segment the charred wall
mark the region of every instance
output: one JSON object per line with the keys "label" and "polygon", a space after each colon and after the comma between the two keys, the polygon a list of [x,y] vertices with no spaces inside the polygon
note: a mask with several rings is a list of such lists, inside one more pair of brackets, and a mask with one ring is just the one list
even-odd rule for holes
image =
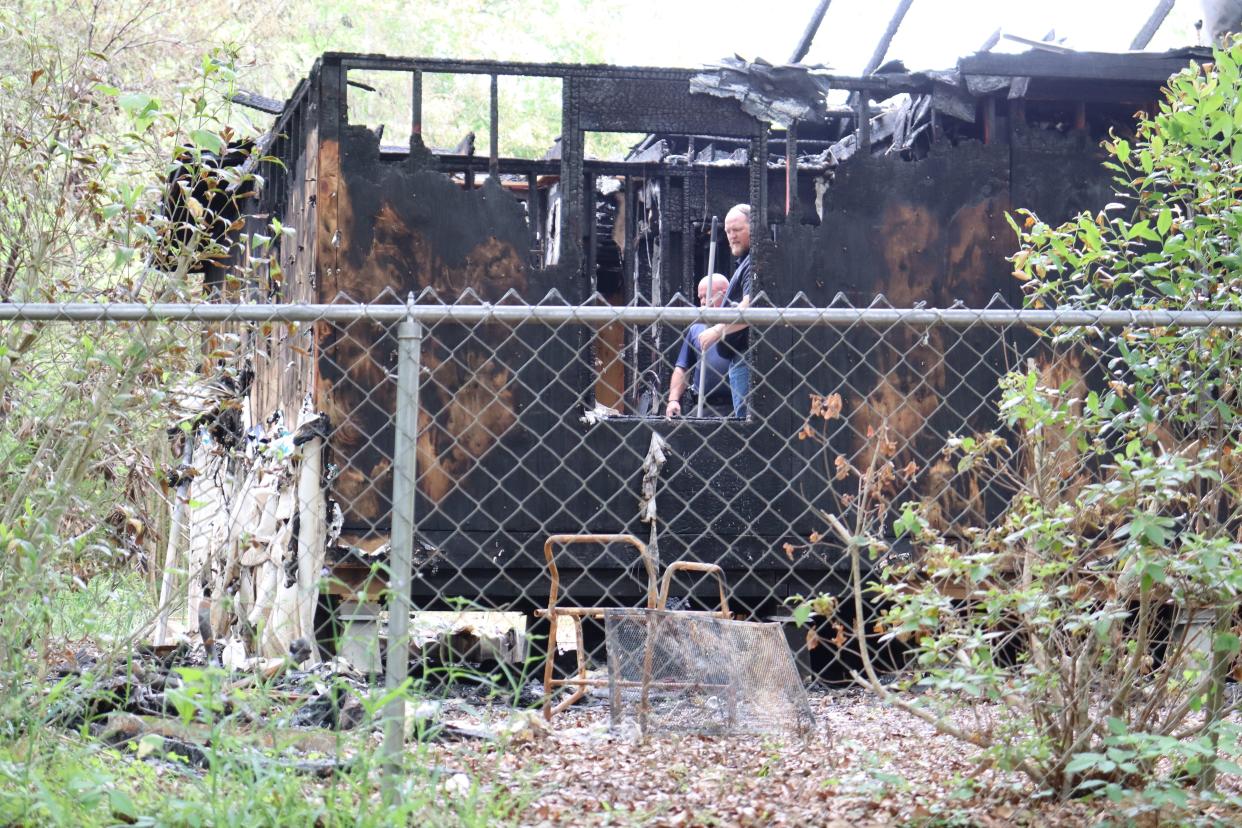
{"label": "charred wall", "polygon": [[[401,302],[411,293],[426,301],[453,302],[472,294],[480,301],[501,302],[510,293],[524,300],[557,282],[549,273],[530,269],[524,206],[490,177],[478,188],[466,189],[433,167],[381,161],[372,132],[351,126],[339,143],[325,142],[320,155],[339,170],[330,224],[321,224],[320,239],[327,238],[336,264],[324,273],[319,290],[321,301],[355,300]],[[439,324],[425,333],[422,358],[426,376],[421,388],[418,448],[420,492],[434,509],[421,511],[425,528],[464,517],[455,501],[485,500],[496,487],[486,474],[476,474],[478,461],[501,438],[512,451],[530,428],[513,430],[519,411],[529,407],[528,390],[540,387],[535,377],[513,375],[516,367],[533,363],[535,328],[518,331],[496,324],[477,328]],[[386,529],[389,524],[396,344],[389,330],[363,323],[346,329],[323,329],[316,398],[337,429],[333,447],[343,462],[332,493],[344,511],[346,527],[356,530]],[[492,523],[513,511],[491,502],[488,509],[472,510],[476,526]],[[512,481],[520,489],[530,488],[529,479]]]}
{"label": "charred wall", "polygon": [[[260,171],[266,183],[259,206],[247,220],[246,234],[272,235],[271,218],[276,218],[293,232],[276,237],[266,264],[252,269],[252,281],[245,290],[251,300],[278,302],[315,302],[316,263],[317,185],[319,174],[319,122],[317,116],[317,70],[295,90],[273,130],[277,140],[268,152],[275,161],[265,162]],[[250,400],[254,419],[265,419],[280,411],[289,430],[295,429],[301,407],[314,381],[316,340],[312,326],[269,324],[251,329],[247,335],[253,339],[246,351],[253,354],[255,379]]]}
{"label": "charred wall", "polygon": [[[842,166],[823,198],[821,226],[788,226],[781,233],[763,283],[780,305],[803,291],[813,306],[827,306],[843,297],[849,305],[929,306],[1022,307],[1022,292],[1007,260],[1018,244],[1005,215],[1024,206],[1055,223],[1079,211],[1097,209],[1112,198],[1111,176],[1101,165],[1101,153],[1085,134],[1025,129],[1005,143],[938,143],[924,160],[906,161],[890,156],[860,159]],[[773,364],[763,370],[772,389],[790,389],[795,431],[799,410],[807,411],[810,394],[842,393],[843,421],[830,437],[830,452],[866,469],[883,429],[894,442],[891,458],[897,468],[915,469],[914,478],[895,481],[892,493],[923,500],[939,525],[979,525],[995,517],[1005,505],[1004,493],[990,490],[968,475],[960,475],[941,453],[949,436],[996,430],[997,377],[1020,367],[1017,354],[1033,355],[1037,368],[1048,377],[1083,382],[1083,361],[1036,346],[1033,336],[1022,331],[919,329],[897,325],[883,330],[856,326],[844,331],[779,331]],[[827,485],[833,471],[820,468],[815,445],[790,443],[790,511],[808,503],[827,505],[829,486],[848,493],[856,479]]]}
{"label": "charred wall", "polygon": [[[327,62],[315,93],[319,107],[303,134],[281,214],[306,231],[282,248],[285,278],[272,292],[288,300],[403,302],[411,292],[425,302],[539,300],[553,288],[571,301],[584,301],[607,269],[613,298],[693,296],[696,275],[706,271],[706,226],[740,200],[755,204],[758,284],[778,306],[803,293],[809,304],[827,306],[840,294],[857,306],[882,293],[892,306],[984,306],[997,294],[1011,307],[1021,302],[1006,259],[1016,245],[1004,213],[1029,205],[1051,221],[1107,202],[1110,186],[1088,139],[1033,129],[1002,142],[940,142],[921,160],[861,154],[840,165],[820,204],[809,171],[799,178],[795,218],[782,222],[785,172],[756,159],[766,132],[731,102],[692,98],[675,72],[633,69],[605,78],[565,77],[563,158],[519,167],[495,158],[493,170],[523,173],[528,184],[472,172],[487,169],[489,159],[441,157],[415,144],[407,154],[385,154],[374,132],[347,122],[343,66]],[[894,463],[917,467],[910,491],[937,504],[945,520],[979,520],[1000,507],[936,461],[949,434],[993,427],[997,375],[1010,365],[1018,340],[997,338],[996,331],[775,329],[753,339],[754,383],[751,421],[681,421],[616,416],[585,427],[580,414],[600,395],[598,355],[639,352],[638,362],[607,374],[619,403],[644,364],[671,364],[679,332],[666,330],[637,347],[627,331],[437,324],[424,331],[418,440],[417,530],[426,550],[416,580],[420,603],[461,595],[496,605],[527,596],[527,584],[543,579],[542,541],[551,532],[624,531],[647,535],[636,514],[642,464],[654,429],[665,435],[671,451],[660,478],[661,558],[703,558],[727,565],[738,598],[764,599],[775,582],[788,594],[818,589],[840,561],[814,553],[793,561],[780,551],[792,527],[804,536],[819,525],[810,507],[822,505],[829,479],[806,443],[795,440],[813,394],[843,393],[845,420],[831,438],[831,452],[865,465],[872,433],[887,425],[896,444]],[[346,328],[318,324],[288,376],[269,370],[262,399],[290,405],[313,378],[314,404],[331,418],[332,498],[341,506],[350,541],[375,547],[389,532],[396,342],[390,330],[360,322]],[[599,214],[595,177],[614,174],[582,157],[582,132],[588,129],[691,129],[749,141],[750,164],[623,169],[614,207]],[[582,548],[568,555],[567,587],[580,601],[595,598],[631,561]],[[548,223],[548,235],[535,241],[531,218]],[[659,256],[638,253],[632,240],[641,237]],[[717,270],[733,270],[722,246]]]}

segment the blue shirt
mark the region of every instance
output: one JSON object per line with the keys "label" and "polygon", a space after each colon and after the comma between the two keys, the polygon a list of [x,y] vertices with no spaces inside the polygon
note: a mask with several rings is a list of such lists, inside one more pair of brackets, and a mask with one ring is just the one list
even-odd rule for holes
{"label": "blue shirt", "polygon": [[[697,389],[699,377],[698,359],[700,352],[698,336],[708,327],[702,323],[694,323],[686,330],[675,366],[689,372],[688,383],[690,388]],[[727,384],[727,377],[730,361],[719,353],[717,345],[712,345],[708,350],[706,380],[707,391],[705,396],[710,396]]]}
{"label": "blue shirt", "polygon": [[[751,266],[750,251],[738,263],[736,270],[730,280],[726,295],[726,307],[737,307],[745,298],[753,295],[753,286],[754,276]],[[738,357],[749,348],[749,327],[724,335],[723,341],[719,343],[722,356],[729,361]]]}

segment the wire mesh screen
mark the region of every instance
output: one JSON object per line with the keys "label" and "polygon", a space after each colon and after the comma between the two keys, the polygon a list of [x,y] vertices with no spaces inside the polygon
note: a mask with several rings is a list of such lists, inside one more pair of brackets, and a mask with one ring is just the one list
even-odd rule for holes
{"label": "wire mesh screen", "polygon": [[[697,324],[727,326],[741,311],[572,305],[555,295],[532,307],[510,294],[443,305],[427,293],[420,301],[361,305],[31,306],[2,326],[0,422],[13,425],[0,446],[0,474],[16,485],[47,479],[39,506],[74,533],[55,555],[76,579],[91,542],[131,548],[151,574],[159,616],[129,632],[152,639],[154,654],[239,673],[271,675],[291,665],[394,688],[466,665],[507,677],[509,703],[541,706],[550,719],[607,686],[613,727],[644,732],[799,733],[811,725],[804,687],[917,676],[929,649],[928,618],[963,641],[941,648],[958,662],[972,646],[991,662],[1045,675],[1021,627],[1030,575],[1067,602],[1125,622],[1145,592],[1133,566],[1135,528],[1161,558],[1188,548],[1169,583],[1151,586],[1138,647],[1115,669],[1153,671],[1150,686],[1166,686],[1186,664],[1212,678],[1234,669],[1208,644],[1237,606],[1220,600],[1176,514],[1186,502],[1211,503],[1198,519],[1232,555],[1242,467],[1235,462],[1233,418],[1213,415],[1210,372],[1195,416],[1142,422],[1153,460],[1169,469],[1156,507],[1134,515],[1115,507],[1109,493],[1128,478],[1127,454],[1145,450],[1132,435],[1098,432],[1103,412],[1128,407],[1133,370],[1107,340],[1069,337],[1072,326],[1125,327],[1132,336],[1179,336],[1233,349],[1236,329],[1198,316],[1103,317],[1005,309],[768,308],[747,309],[748,343],[699,407],[668,405],[690,391],[682,356]],[[59,479],[115,476],[122,428],[162,446],[160,467],[138,467],[125,479],[128,505],[100,526],[96,502],[58,496]],[[0,608],[0,680],[25,680],[22,650],[2,643],[29,640],[55,616]],[[385,709],[387,749],[395,755],[404,741],[403,700],[394,693]],[[357,714],[314,700],[300,714],[325,722],[358,721]],[[1212,475],[1189,481],[1179,465],[1202,452],[1220,459]],[[166,711],[165,697],[129,694],[127,712]],[[1021,534],[1023,504],[1051,516],[1041,533]],[[9,502],[0,524],[22,519],[28,499]],[[46,563],[45,545],[27,544],[31,573]],[[60,397],[39,393],[54,380]],[[60,355],[80,350],[81,366]]]}
{"label": "wire mesh screen", "polygon": [[[886,601],[869,590],[860,608],[853,600],[848,539],[864,527],[890,544],[859,556],[862,585],[911,560],[911,546],[893,535],[902,504],[917,503],[949,538],[992,529],[1025,486],[1079,487],[1093,475],[1092,460],[1077,450],[1071,421],[1031,452],[996,410],[1003,378],[1010,372],[1033,377],[1044,398],[1083,400],[1089,390],[1108,387],[1100,359],[1040,337],[1024,326],[985,320],[986,309],[954,327],[921,325],[906,311],[827,322],[750,324],[748,350],[734,360],[747,368],[747,385],[735,402],[731,378],[697,374],[692,336],[705,325],[673,318],[639,322],[626,319],[636,309],[572,308],[551,297],[539,306],[508,305],[506,318],[433,318],[420,326],[414,447],[412,606],[418,610],[472,609],[520,613],[536,652],[583,647],[589,669],[605,665],[602,628],[588,620],[582,642],[530,614],[548,603],[550,574],[542,543],[557,533],[626,533],[647,542],[658,570],[680,559],[720,564],[739,618],[786,621],[795,640],[799,668],[807,678],[845,683],[860,666],[860,630],[881,673],[905,666],[905,645],[882,624]],[[218,411],[199,421],[190,525],[196,528],[217,507],[211,535],[192,532],[193,566],[208,576],[190,604],[210,596],[215,637],[247,636],[247,624],[229,624],[229,596],[249,615],[264,605],[258,568],[281,589],[298,581],[301,621],[266,647],[276,625],[256,626],[260,653],[276,654],[314,631],[329,655],[345,624],[359,625],[358,606],[369,609],[382,634],[394,520],[399,369],[397,324],[364,314],[287,327],[241,325],[211,332],[232,356],[213,361]],[[632,551],[577,545],[559,552],[562,603],[582,607],[643,605],[648,579]],[[670,608],[714,610],[715,589],[678,580]],[[953,447],[966,437],[995,444],[992,464]],[[824,597],[798,630],[788,623],[801,598]],[[702,381],[710,385],[701,416],[693,392]],[[572,673],[577,656],[565,655],[560,674]],[[442,310],[470,310],[458,301]],[[846,529],[834,533],[826,515]]]}
{"label": "wire mesh screen", "polygon": [[[462,648],[468,660],[555,658],[558,678],[605,667],[602,616],[586,612],[579,637],[569,616],[548,620],[552,574],[543,544],[553,535],[623,535],[643,541],[646,557],[618,544],[573,545],[557,552],[561,608],[654,607],[652,577],[680,560],[720,566],[735,618],[782,623],[804,679],[845,684],[863,665],[863,645],[880,674],[904,668],[910,640],[885,617],[899,590],[932,588],[947,602],[975,601],[980,590],[1004,586],[1016,570],[990,571],[974,584],[952,564],[973,544],[1005,545],[1011,504],[1031,495],[1068,503],[1112,474],[1101,457],[1082,450],[1080,413],[1125,393],[1126,374],[1107,347],[1062,343],[999,303],[983,309],[901,310],[884,305],[750,309],[745,386],[734,401],[733,379],[698,375],[681,354],[694,328],[714,318],[675,297],[666,308],[571,305],[556,295],[532,306],[504,294],[443,304],[428,296],[406,303],[285,306],[265,319],[263,305],[215,306],[217,317],[135,322],[6,322],[11,380],[2,405],[15,425],[52,412],[71,420],[106,394],[126,392],[126,428],[143,429],[162,445],[164,469],[138,470],[133,487],[169,501],[168,524],[139,512],[107,518],[151,560],[165,606],[156,640],[197,634],[231,664],[307,651],[312,659],[344,657],[365,673],[378,673],[392,637],[389,591],[401,504],[411,526],[409,608],[421,614],[466,609],[489,613],[464,624],[414,625],[410,646],[416,660],[452,652],[452,638],[468,627],[487,641]],[[124,353],[122,382],[92,385],[57,360],[60,338],[75,343],[90,332],[87,347]],[[1102,506],[1069,514],[1066,524],[1089,554],[1082,566],[1110,566],[1118,519]],[[999,407],[1003,387],[1018,388],[1031,403],[1065,408],[1053,426],[1031,434]],[[667,597],[668,609],[712,611],[719,607],[716,583],[680,574]],[[1168,646],[1188,646],[1202,626],[1191,599],[1167,607]],[[916,505],[945,543],[920,547],[895,526],[907,504]],[[1198,439],[1192,423],[1167,422],[1155,433],[1170,458]],[[7,474],[35,474],[46,457],[23,461],[24,442],[14,439]],[[55,404],[25,390],[55,376],[66,392]],[[687,394],[708,382],[703,417]],[[1220,485],[1233,486],[1239,468],[1226,457]],[[994,646],[1019,648],[1000,623]],[[36,333],[49,343],[13,356]],[[1230,328],[1202,328],[1204,338],[1233,336]],[[175,401],[137,409],[133,399]],[[1064,576],[1069,589],[1082,579],[1075,569]],[[161,528],[138,537],[125,526]],[[416,339],[398,332],[417,319]]]}
{"label": "wire mesh screen", "polygon": [[[829,324],[752,323],[746,351],[733,360],[747,375],[735,401],[728,370],[702,376],[693,339],[707,324],[660,315],[699,310],[675,299],[654,321],[628,319],[638,308],[581,307],[557,319],[548,313],[568,307],[550,297],[537,307],[498,304],[512,316],[470,322],[445,317],[425,323],[421,348],[415,508],[414,605],[438,610],[457,598],[481,609],[530,611],[547,604],[550,577],[541,544],[552,534],[626,533],[649,544],[658,569],[679,559],[719,564],[725,570],[732,605],[749,621],[789,620],[801,597],[831,596],[832,613],[816,612],[797,631],[798,664],[807,678],[847,683],[859,660],[847,547],[825,524],[825,512],[851,525],[873,522],[886,537],[904,502],[926,503],[941,525],[966,530],[996,519],[1013,490],[945,453],[950,438],[997,429],[998,381],[1008,371],[1035,359],[1051,388],[1085,372],[1023,327],[979,323],[931,328],[907,321],[901,310],[882,322],[859,315]],[[394,337],[376,322],[332,326],[321,339],[321,406],[332,425],[330,498],[342,507],[342,530],[328,553],[340,572],[370,560],[368,548],[382,551],[390,512]],[[635,557],[604,547],[574,546],[559,557],[561,598],[570,607],[641,606],[646,580]],[[904,666],[904,647],[879,626],[884,603],[867,596],[861,624],[882,672]],[[679,584],[671,608],[714,609],[712,585]],[[909,546],[895,542],[883,555],[863,556],[863,582],[909,557]],[[599,628],[587,622],[583,645],[591,668],[606,662]],[[542,620],[532,619],[530,632],[575,647]],[[693,391],[708,385],[701,416]]]}
{"label": "wire mesh screen", "polygon": [[762,734],[809,734],[815,725],[808,698],[780,624],[737,621],[701,614],[675,611],[608,609],[605,618],[611,727],[615,730],[638,729],[641,733]]}

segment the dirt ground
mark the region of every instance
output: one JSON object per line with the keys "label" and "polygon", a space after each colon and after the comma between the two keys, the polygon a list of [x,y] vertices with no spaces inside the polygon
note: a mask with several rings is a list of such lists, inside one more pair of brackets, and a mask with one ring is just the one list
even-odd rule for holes
{"label": "dirt ground", "polygon": [[[1011,825],[1180,824],[1242,824],[1242,812],[1198,807],[1189,812],[1128,814],[1125,806],[1101,800],[1059,803],[1033,797],[1031,787],[1021,775],[976,770],[976,751],[937,733],[930,726],[858,690],[813,693],[811,702],[819,732],[809,738],[731,737],[655,734],[643,742],[633,735],[608,734],[606,702],[591,700],[556,717],[549,729],[523,729],[505,746],[483,751],[476,741],[440,742],[433,748],[439,761],[478,778],[481,784],[526,791],[531,800],[518,819],[524,825],[784,826],[945,825],[1007,826]],[[1224,781],[1236,794],[1242,790],[1237,779]]]}

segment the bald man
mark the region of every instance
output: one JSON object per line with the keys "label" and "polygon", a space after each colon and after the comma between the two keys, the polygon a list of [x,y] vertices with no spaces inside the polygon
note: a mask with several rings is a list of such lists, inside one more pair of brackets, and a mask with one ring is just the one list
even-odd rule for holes
{"label": "bald man", "polygon": [[[706,328],[699,336],[700,349],[707,350],[715,346],[721,356],[729,361],[728,378],[735,417],[743,418],[747,416],[747,401],[750,385],[750,370],[746,353],[749,346],[749,330],[745,323],[716,324]],[[731,253],[738,263],[733,275],[728,281],[727,306],[744,309],[750,306],[753,289],[753,275],[750,256],[751,240],[750,228],[751,210],[749,204],[737,204],[726,215],[724,226]]]}
{"label": "bald man", "polygon": [[[699,373],[698,360],[702,352],[699,346],[700,334],[708,327],[700,322],[690,326],[682,340],[682,346],[670,381],[669,400],[666,409],[666,417],[682,416],[683,410],[682,404],[684,396],[688,411],[693,407],[690,403],[697,400]],[[729,368],[729,361],[721,356],[716,345],[707,348],[706,403],[727,402],[731,394],[722,400],[719,393],[727,390],[727,375]],[[700,280],[697,289],[700,307],[721,307],[726,298],[729,282],[722,274],[718,273]]]}

